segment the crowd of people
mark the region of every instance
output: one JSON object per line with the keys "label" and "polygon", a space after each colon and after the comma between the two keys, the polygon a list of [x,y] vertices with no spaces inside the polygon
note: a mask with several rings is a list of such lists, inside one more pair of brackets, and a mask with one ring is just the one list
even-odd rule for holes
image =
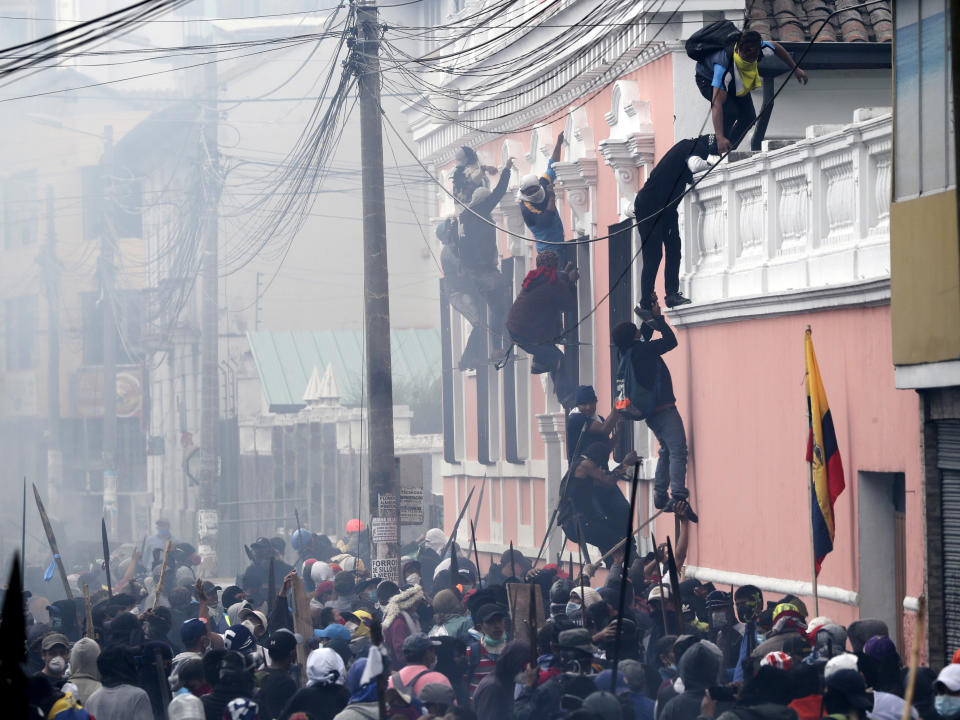
{"label": "crowd of people", "polygon": [[[23,650],[19,666],[30,717],[54,720],[356,720],[438,718],[449,720],[728,720],[901,719],[907,675],[895,642],[882,620],[861,620],[844,627],[825,617],[810,618],[804,602],[796,596],[769,598],[757,587],[742,586],[731,593],[684,575],[687,514],[683,506],[673,575],[663,546],[644,556],[633,554],[623,573],[624,551],[615,552],[608,573],[573,561],[535,566],[524,554],[508,549],[481,573],[463,550],[436,527],[405,548],[400,583],[369,577],[368,530],[359,520],[351,520],[340,542],[302,529],[292,533],[289,552],[282,538],[261,538],[248,547],[252,562],[231,586],[221,587],[195,575],[195,549],[168,537],[163,526],[153,540],[170,539],[171,551],[116,557],[111,570],[122,580],[112,594],[103,589],[106,575],[101,566],[67,576],[71,584],[89,589],[89,607],[64,599],[51,603],[25,592]],[[911,717],[924,720],[954,720],[960,716],[960,664],[947,665],[938,675],[925,667],[917,670]],[[1,628],[6,639],[0,668],[5,686],[11,688],[9,629],[16,626],[8,596]],[[298,633],[296,592],[304,592],[312,634]],[[509,592],[512,583],[533,591]]]}

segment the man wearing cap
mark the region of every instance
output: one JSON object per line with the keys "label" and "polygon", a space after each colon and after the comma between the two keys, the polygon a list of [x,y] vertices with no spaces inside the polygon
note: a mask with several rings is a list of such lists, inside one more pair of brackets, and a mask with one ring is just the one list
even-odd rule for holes
{"label": "man wearing cap", "polygon": [[59,633],[50,633],[43,637],[41,645],[41,655],[44,665],[40,673],[57,689],[66,692],[72,692],[76,696],[76,687],[66,679],[65,673],[69,656],[69,641],[67,637]]}
{"label": "man wearing cap", "polygon": [[471,697],[482,679],[494,669],[497,660],[507,643],[506,622],[507,612],[504,607],[495,603],[487,603],[479,607],[474,617],[476,628],[469,632],[474,639],[467,647],[469,669],[468,677],[470,686]]}
{"label": "man wearing cap", "polygon": [[182,623],[179,632],[180,638],[185,650],[173,656],[169,678],[171,688],[177,685],[180,666],[192,659],[201,659],[203,655],[210,646],[210,641],[207,635],[208,631],[206,623],[198,618],[189,618]]}
{"label": "man wearing cap", "polygon": [[531,676],[525,677],[525,685],[514,705],[514,716],[519,720],[534,720],[557,717],[561,710],[565,711],[579,706],[577,698],[581,701],[597,690],[592,677],[592,661],[598,649],[592,643],[589,631],[583,628],[563,630],[559,633],[557,648],[560,659],[560,664],[566,671],[551,678],[541,686],[536,687],[536,679]]}
{"label": "man wearing cap", "polygon": [[436,683],[429,683],[423,687],[418,696],[421,703],[425,708],[428,714],[424,717],[437,718],[441,718],[446,714],[448,707],[452,706],[454,702],[454,692],[452,688],[449,684]]}
{"label": "man wearing cap", "polygon": [[573,456],[595,442],[607,442],[619,419],[616,409],[612,409],[606,420],[597,414],[597,407],[598,399],[592,385],[579,385],[575,394],[576,407],[569,413],[566,424],[566,447],[568,462],[572,460]]}
{"label": "man wearing cap", "polygon": [[835,672],[825,678],[825,689],[823,700],[826,717],[836,720],[848,720],[852,717],[865,720],[868,712],[872,711],[874,704],[872,695],[868,692],[862,675],[855,670],[846,669]]}
{"label": "man wearing cap", "polygon": [[143,561],[148,569],[162,562],[167,542],[171,540],[171,546],[176,545],[177,541],[172,536],[170,530],[170,521],[164,517],[160,517],[155,521],[156,533],[146,539],[143,552]]}
{"label": "man wearing cap", "polygon": [[564,230],[562,220],[556,206],[556,194],[554,186],[557,175],[553,165],[560,160],[561,150],[564,139],[564,133],[560,132],[545,172],[541,177],[531,173],[521,178],[517,197],[525,224],[535,239],[537,252],[552,248],[560,257],[565,259],[564,249],[557,244],[564,242]]}
{"label": "man wearing cap", "polygon": [[401,685],[406,688],[412,688],[414,695],[419,698],[422,690],[429,684],[435,683],[451,688],[450,683],[446,676],[434,670],[437,660],[436,648],[440,646],[440,642],[421,633],[416,633],[408,636],[403,642],[402,647],[403,657],[407,664],[392,675],[388,684],[388,688],[395,688],[398,678]]}
{"label": "man wearing cap", "polygon": [[281,628],[270,635],[267,645],[270,660],[266,668],[255,675],[259,688],[254,698],[261,706],[261,718],[268,719],[277,718],[288,701],[297,692],[297,686],[291,674],[291,666],[295,663],[297,655],[297,645],[303,640],[286,628]]}
{"label": "man wearing cap", "polygon": [[960,717],[960,664],[949,664],[944,667],[938,675],[934,684],[934,691],[936,695],[934,702],[934,707],[941,720],[954,720]]}

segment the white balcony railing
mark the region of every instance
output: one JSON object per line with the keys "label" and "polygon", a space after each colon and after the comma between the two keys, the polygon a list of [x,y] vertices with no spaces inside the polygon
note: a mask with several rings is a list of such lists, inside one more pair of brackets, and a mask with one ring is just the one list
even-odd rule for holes
{"label": "white balcony railing", "polygon": [[687,195],[683,204],[683,252],[682,283],[695,303],[679,313],[681,321],[696,322],[710,304],[732,307],[737,299],[765,298],[774,304],[779,296],[844,286],[860,286],[889,278],[889,237],[891,118],[888,108],[857,110],[849,126],[808,126],[805,139],[781,148],[758,153],[747,159],[720,166]]}

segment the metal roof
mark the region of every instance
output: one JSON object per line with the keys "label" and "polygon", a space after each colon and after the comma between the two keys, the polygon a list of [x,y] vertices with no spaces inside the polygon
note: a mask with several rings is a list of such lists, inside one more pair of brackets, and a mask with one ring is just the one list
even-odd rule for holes
{"label": "metal roof", "polygon": [[[321,331],[247,332],[247,337],[267,403],[272,413],[296,412],[307,406],[302,398],[315,366],[323,373],[328,364],[332,365],[344,405],[360,405],[364,367],[363,348],[364,339],[362,330],[325,330]],[[397,329],[391,331],[391,342],[393,381],[395,387],[408,384],[425,384],[438,380],[440,376],[440,333],[438,329]]]}

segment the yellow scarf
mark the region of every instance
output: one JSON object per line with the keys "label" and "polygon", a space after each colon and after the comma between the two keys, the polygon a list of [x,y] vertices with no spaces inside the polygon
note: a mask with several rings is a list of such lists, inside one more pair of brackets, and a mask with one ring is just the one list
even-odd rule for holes
{"label": "yellow scarf", "polygon": [[736,94],[739,97],[747,95],[753,90],[762,87],[762,82],[758,70],[758,59],[752,62],[748,62],[742,59],[736,49],[733,56],[737,71]]}

